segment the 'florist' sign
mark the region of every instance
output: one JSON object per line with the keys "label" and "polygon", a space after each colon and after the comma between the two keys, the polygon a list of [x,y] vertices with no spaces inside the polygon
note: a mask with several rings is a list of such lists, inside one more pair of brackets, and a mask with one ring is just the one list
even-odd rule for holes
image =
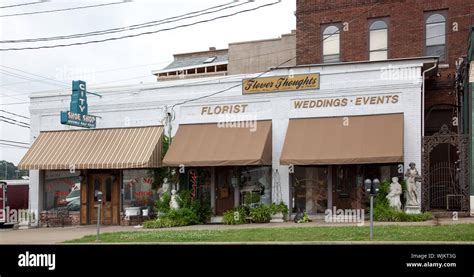
{"label": "'florist' sign", "polygon": [[258,78],[243,79],[242,84],[243,94],[249,94],[269,92],[294,91],[313,89],[319,89],[320,83],[320,73],[312,73],[310,74],[302,74],[296,75],[278,76]]}
{"label": "'florist' sign", "polygon": [[87,94],[86,87],[86,83],[83,81],[77,80],[79,81],[72,81],[72,91],[70,107],[70,111],[61,111],[61,124],[69,125],[87,128],[96,128],[96,117],[88,114]]}

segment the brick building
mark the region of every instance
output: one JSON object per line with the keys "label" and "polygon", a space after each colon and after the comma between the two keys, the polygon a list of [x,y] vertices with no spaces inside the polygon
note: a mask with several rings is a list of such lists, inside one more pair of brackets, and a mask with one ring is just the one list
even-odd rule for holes
{"label": "brick building", "polygon": [[157,77],[157,81],[165,81],[181,79],[198,78],[229,75],[245,74],[265,71],[272,67],[275,67],[283,63],[287,66],[292,66],[296,64],[295,58],[296,52],[296,31],[292,29],[291,33],[283,34],[277,38],[229,43],[228,49],[218,49],[211,47],[207,51],[173,54],[174,61],[162,69],[151,71]]}
{"label": "brick building", "polygon": [[[425,77],[424,118],[424,135],[429,136],[438,132],[444,124],[450,131],[458,134],[462,134],[462,98],[455,88],[457,65],[466,54],[470,27],[474,24],[474,0],[440,0],[436,1],[402,0],[356,0],[352,1],[342,0],[327,1],[323,0],[297,0],[297,65],[372,60],[395,59],[426,56],[439,56],[438,65],[434,73]],[[460,158],[455,148],[443,144],[432,153],[429,167],[433,168],[447,162],[450,179],[451,167],[458,171]],[[445,206],[447,200],[440,200],[439,205],[431,205],[440,208]],[[443,199],[450,189],[444,186]]]}

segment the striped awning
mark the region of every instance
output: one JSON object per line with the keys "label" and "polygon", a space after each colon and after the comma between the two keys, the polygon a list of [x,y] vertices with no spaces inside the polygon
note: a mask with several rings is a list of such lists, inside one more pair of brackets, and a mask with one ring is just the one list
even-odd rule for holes
{"label": "striped awning", "polygon": [[119,128],[84,130],[52,131],[41,132],[18,166],[21,169],[49,170],[76,169],[116,169],[139,168],[155,168],[161,166],[162,141],[163,127],[159,126],[151,126],[147,127]]}

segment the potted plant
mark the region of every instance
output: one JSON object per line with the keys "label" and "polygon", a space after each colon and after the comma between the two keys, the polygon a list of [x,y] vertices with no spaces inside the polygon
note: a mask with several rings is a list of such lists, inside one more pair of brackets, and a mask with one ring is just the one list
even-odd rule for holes
{"label": "potted plant", "polygon": [[288,214],[288,208],[286,204],[282,201],[279,204],[273,203],[272,204],[270,208],[271,208],[272,216],[271,222],[275,223],[276,222],[284,222],[285,219]]}

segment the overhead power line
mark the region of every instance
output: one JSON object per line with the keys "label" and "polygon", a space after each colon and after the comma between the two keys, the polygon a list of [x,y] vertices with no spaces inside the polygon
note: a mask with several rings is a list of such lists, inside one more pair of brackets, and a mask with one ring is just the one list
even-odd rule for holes
{"label": "overhead power line", "polygon": [[30,148],[26,146],[14,145],[15,144],[1,143],[0,141],[0,145],[10,147],[17,148],[28,149]]}
{"label": "overhead power line", "polygon": [[21,124],[28,126],[30,125],[29,123],[16,120],[8,117],[2,116],[0,114],[0,118],[5,119],[3,120],[8,120],[16,123]]}
{"label": "overhead power line", "polygon": [[215,17],[208,19],[197,21],[190,23],[157,30],[134,34],[118,37],[114,37],[105,39],[65,44],[50,45],[46,45],[34,47],[5,48],[1,48],[0,51],[9,51],[28,50],[45,49],[52,48],[73,46],[90,44],[95,43],[102,43],[102,42],[118,40],[122,39],[135,37],[173,30],[196,25],[209,22],[216,21],[216,20],[231,17],[243,13],[254,11],[262,8],[271,6],[280,3],[280,1],[276,1],[278,2],[274,2],[258,6],[250,9],[242,10],[233,13]]}
{"label": "overhead power line", "polygon": [[97,31],[67,35],[50,37],[37,38],[29,39],[7,40],[0,41],[0,43],[15,43],[36,42],[49,41],[69,39],[79,38],[93,36],[104,35],[121,32],[128,31],[156,26],[180,21],[187,19],[198,17],[203,15],[215,13],[228,9],[236,8],[236,7],[250,3],[251,2],[245,2],[230,6],[232,4],[236,2],[231,2],[226,4],[215,6],[208,8],[179,15],[158,20],[152,21],[121,27],[108,29]]}
{"label": "overhead power line", "polygon": [[[30,12],[20,13],[1,15],[0,16],[1,17],[7,17],[20,16],[29,15],[40,14],[58,12],[69,11],[74,10],[91,8],[107,6],[121,4],[131,2],[131,0],[125,0],[123,1],[115,2],[111,3],[107,3],[99,4],[84,6],[75,7],[60,9],[49,10],[41,11]],[[40,1],[43,2],[45,1]]]}
{"label": "overhead power line", "polygon": [[42,0],[42,1],[26,3],[12,5],[4,6],[0,6],[0,9],[5,8],[10,8],[22,6],[32,5],[37,4],[41,4],[47,2],[46,0]]}
{"label": "overhead power line", "polygon": [[[0,66],[8,69],[13,70],[27,74],[47,80],[52,81],[56,84],[65,87],[69,87],[69,85],[68,83],[64,81],[60,81],[53,78],[40,75],[34,73],[28,72],[24,70],[11,67],[3,65],[0,64]],[[33,81],[39,81],[35,79],[31,79],[31,77],[26,77]],[[15,74],[25,78],[25,77],[18,74],[19,73],[13,73]]]}
{"label": "overhead power line", "polygon": [[0,142],[13,143],[18,144],[22,144],[27,146],[31,145],[28,143],[15,141],[7,140],[0,139]]}
{"label": "overhead power line", "polygon": [[26,119],[30,120],[29,119],[31,118],[21,115],[17,114],[1,109],[0,108],[0,112],[2,112],[12,115]]}
{"label": "overhead power line", "polygon": [[14,125],[21,127],[28,128],[30,128],[30,126],[24,125],[19,124],[12,122],[2,119],[0,119],[1,122],[3,122]]}
{"label": "overhead power line", "polygon": [[[191,99],[184,100],[184,101],[173,104],[172,107],[171,107],[173,111],[175,106],[195,101],[214,96],[218,94],[220,94],[242,85],[243,84],[239,83],[230,87],[210,94],[205,95]],[[296,56],[293,57],[281,63],[275,67],[267,70],[259,74],[255,77],[251,78],[252,79],[256,79],[271,71],[275,69],[277,69],[287,63],[297,58]],[[363,12],[358,15],[348,22],[349,23],[353,22],[354,21],[361,16],[365,14],[380,4],[380,2],[373,5]],[[320,43],[336,34],[340,33],[342,28],[338,28],[338,30],[331,34],[318,41],[318,43]]]}
{"label": "overhead power line", "polygon": [[[290,48],[286,49],[273,52],[268,52],[260,54],[261,55],[250,56],[242,58],[229,60],[230,61],[234,61],[244,59],[249,59],[260,56],[267,55],[284,51],[297,49],[295,48]],[[200,81],[191,83],[190,84],[198,84],[212,83],[220,80],[225,79],[233,78],[235,76],[229,75],[225,77],[216,79]],[[152,88],[140,89],[140,91],[148,91],[157,89],[177,87],[181,87],[185,86],[189,84],[180,84],[176,85],[164,86],[156,87]],[[92,84],[97,85],[128,80],[148,77],[151,75],[144,75],[146,76],[141,76],[123,79],[118,79],[111,81],[104,82]],[[119,90],[115,92],[108,93],[108,95],[114,95],[128,93],[132,92],[136,92],[136,89],[130,89],[126,90]],[[16,105],[29,104],[29,101],[20,102],[6,103],[2,105]],[[15,94],[13,95],[19,95],[23,96],[33,94],[31,92]],[[55,101],[63,101],[61,100],[49,100],[47,101],[35,101],[35,103],[39,103]],[[435,35],[437,36],[428,37],[427,39],[438,37],[443,35]],[[449,32],[445,35],[451,35],[457,32]],[[11,95],[4,95],[11,97],[13,94]],[[422,40],[426,40],[423,37]],[[333,34],[337,34],[337,32]]]}

